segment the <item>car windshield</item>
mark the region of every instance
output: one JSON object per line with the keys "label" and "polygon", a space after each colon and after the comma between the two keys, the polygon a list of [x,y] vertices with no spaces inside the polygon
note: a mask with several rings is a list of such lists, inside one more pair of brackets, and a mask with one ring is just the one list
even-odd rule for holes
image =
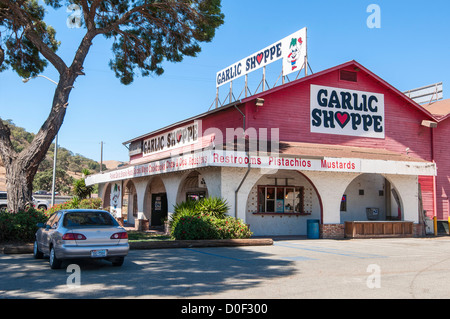
{"label": "car windshield", "polygon": [[69,212],[71,213],[66,213],[64,218],[63,225],[65,227],[86,227],[107,226],[117,226],[118,224],[108,213],[104,212]]}

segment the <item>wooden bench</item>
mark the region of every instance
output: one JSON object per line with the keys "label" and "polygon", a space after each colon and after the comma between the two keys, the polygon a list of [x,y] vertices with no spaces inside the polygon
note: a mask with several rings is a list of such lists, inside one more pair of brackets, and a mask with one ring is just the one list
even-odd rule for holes
{"label": "wooden bench", "polygon": [[388,238],[413,237],[413,222],[407,221],[346,221],[344,230],[346,238]]}

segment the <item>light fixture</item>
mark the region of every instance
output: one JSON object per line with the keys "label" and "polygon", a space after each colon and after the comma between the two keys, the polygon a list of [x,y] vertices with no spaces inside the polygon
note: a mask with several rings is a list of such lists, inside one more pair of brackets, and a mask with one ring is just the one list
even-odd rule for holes
{"label": "light fixture", "polygon": [[256,106],[261,107],[264,105],[264,99],[260,98],[257,98],[256,101]]}
{"label": "light fixture", "polygon": [[436,128],[437,126],[437,122],[435,122],[427,120],[423,120],[421,124],[422,126],[432,128]]}

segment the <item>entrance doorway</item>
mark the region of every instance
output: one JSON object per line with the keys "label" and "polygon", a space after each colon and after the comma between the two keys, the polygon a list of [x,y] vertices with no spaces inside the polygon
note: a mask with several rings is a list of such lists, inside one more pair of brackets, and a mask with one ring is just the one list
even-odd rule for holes
{"label": "entrance doorway", "polygon": [[403,220],[402,213],[402,202],[398,192],[388,179],[379,174],[366,173],[358,176],[348,185],[345,192],[342,196],[340,210],[340,219],[341,223],[353,221],[399,221]]}
{"label": "entrance doorway", "polygon": [[167,193],[160,193],[158,194],[152,194],[152,203],[151,224],[153,226],[161,226],[164,224],[164,220],[168,217]]}

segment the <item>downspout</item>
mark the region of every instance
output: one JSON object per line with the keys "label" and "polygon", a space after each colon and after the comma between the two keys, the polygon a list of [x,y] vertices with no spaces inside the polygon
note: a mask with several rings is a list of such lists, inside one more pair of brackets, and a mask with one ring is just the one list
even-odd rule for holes
{"label": "downspout", "polygon": [[[249,151],[250,150],[246,149],[246,154],[248,161],[248,167],[246,172],[238,187],[235,192],[235,219],[238,219],[238,193],[240,189],[245,181],[250,171],[251,167],[251,163],[250,158]],[[238,108],[236,104],[233,106],[240,112],[243,117],[243,129],[245,135],[246,130],[246,117],[244,113]],[[245,136],[244,137],[244,148],[245,146]]]}
{"label": "downspout", "polygon": [[[436,175],[433,175],[433,208],[434,214],[433,218],[434,234],[436,236],[438,235],[437,226],[437,193],[436,195],[437,188],[437,184]],[[430,128],[431,130],[431,143],[432,161],[436,166],[435,158],[434,137],[434,128]]]}

